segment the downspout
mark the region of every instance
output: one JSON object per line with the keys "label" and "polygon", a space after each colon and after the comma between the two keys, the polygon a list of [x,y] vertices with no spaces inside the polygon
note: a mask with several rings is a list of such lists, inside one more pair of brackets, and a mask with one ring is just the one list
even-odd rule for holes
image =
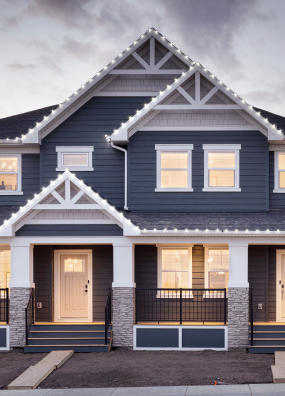
{"label": "downspout", "polygon": [[111,141],[111,147],[112,147],[123,152],[124,152],[125,156],[125,160],[124,177],[124,209],[127,210],[128,210],[127,199],[127,150],[121,147],[117,146]]}

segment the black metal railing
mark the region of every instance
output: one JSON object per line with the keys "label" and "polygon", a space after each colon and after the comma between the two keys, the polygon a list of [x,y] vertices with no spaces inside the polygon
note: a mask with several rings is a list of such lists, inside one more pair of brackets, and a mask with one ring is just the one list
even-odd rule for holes
{"label": "black metal railing", "polygon": [[34,289],[32,289],[31,292],[29,300],[25,310],[25,317],[26,337],[26,345],[28,345],[28,338],[29,332],[31,328],[35,321],[35,296]]}
{"label": "black metal railing", "polygon": [[141,322],[178,322],[181,324],[184,322],[222,322],[226,325],[227,319],[227,294],[226,289],[189,289],[143,288],[145,289],[136,288],[136,323]]}
{"label": "black metal railing", "polygon": [[111,324],[112,320],[112,293],[111,288],[108,293],[107,299],[105,307],[105,343],[107,346],[108,342],[108,336],[109,328]]}
{"label": "black metal railing", "polygon": [[9,323],[9,289],[7,288],[1,288],[0,291],[0,322],[3,322],[7,324]]}
{"label": "black metal railing", "polygon": [[253,291],[251,287],[249,290],[249,310],[250,328],[250,345],[253,346],[254,336],[254,318],[253,301]]}

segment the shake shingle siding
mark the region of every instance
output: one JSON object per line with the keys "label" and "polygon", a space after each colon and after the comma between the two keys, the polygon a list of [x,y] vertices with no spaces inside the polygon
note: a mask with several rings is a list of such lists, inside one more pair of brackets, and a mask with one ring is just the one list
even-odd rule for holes
{"label": "shake shingle siding", "polygon": [[[128,185],[129,189],[128,204],[130,210],[138,211],[207,212],[219,211],[224,212],[259,211],[268,210],[267,176],[268,164],[268,144],[264,135],[257,131],[170,131],[166,132],[162,131],[138,131],[129,141],[129,174]],[[173,192],[169,193],[155,192],[156,182],[156,157],[155,144],[193,144],[192,162],[193,192]],[[203,192],[204,180],[204,154],[202,144],[241,144],[240,157],[240,182],[241,192]]]}

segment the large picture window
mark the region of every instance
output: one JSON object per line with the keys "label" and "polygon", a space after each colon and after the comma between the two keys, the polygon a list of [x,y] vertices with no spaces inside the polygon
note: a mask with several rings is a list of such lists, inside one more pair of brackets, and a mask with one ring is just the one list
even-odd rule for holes
{"label": "large picture window", "polygon": [[21,194],[21,155],[6,155],[1,154],[0,157],[0,194],[5,195]]}
{"label": "large picture window", "polygon": [[177,145],[155,145],[157,166],[157,182],[156,191],[164,192],[181,191],[192,191],[192,153],[193,145]]}
{"label": "large picture window", "polygon": [[274,156],[275,154],[275,167],[274,171],[275,175],[274,180],[274,192],[280,192],[285,193],[285,152],[281,152],[275,151]]}
{"label": "large picture window", "polygon": [[228,284],[229,276],[229,252],[228,248],[215,248],[205,248],[205,288],[216,289],[222,289],[227,288]]}
{"label": "large picture window", "polygon": [[213,145],[203,145],[204,153],[204,187],[203,191],[240,191],[239,184],[239,155],[240,145]]}

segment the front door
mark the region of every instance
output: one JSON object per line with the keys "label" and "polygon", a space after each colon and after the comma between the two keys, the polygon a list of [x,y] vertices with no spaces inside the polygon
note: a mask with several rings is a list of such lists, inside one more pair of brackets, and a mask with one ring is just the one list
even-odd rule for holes
{"label": "front door", "polygon": [[55,250],[55,254],[54,258],[55,268],[54,274],[55,288],[54,320],[60,322],[92,322],[92,250]]}
{"label": "front door", "polygon": [[276,317],[276,321],[279,322],[285,322],[285,250],[277,250],[276,253],[277,254],[276,261],[277,265],[276,272],[276,313],[277,313]]}

